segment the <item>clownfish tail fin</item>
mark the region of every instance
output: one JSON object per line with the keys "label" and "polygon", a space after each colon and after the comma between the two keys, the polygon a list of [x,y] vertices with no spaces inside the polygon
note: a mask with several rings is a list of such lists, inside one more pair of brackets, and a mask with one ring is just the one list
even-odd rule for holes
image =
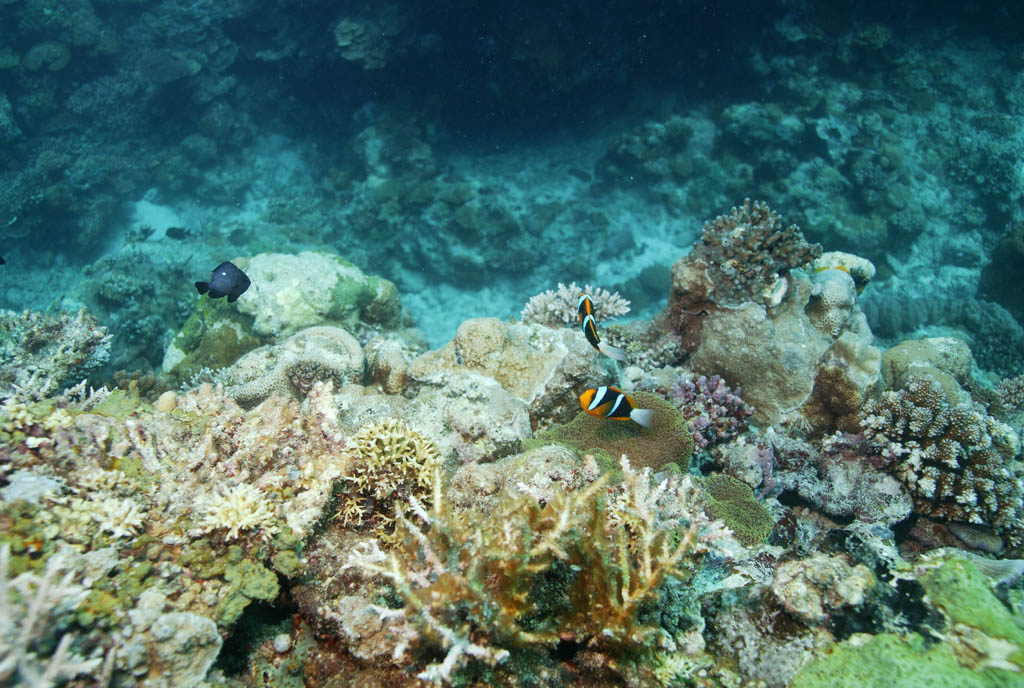
{"label": "clownfish tail fin", "polygon": [[630,419],[631,419],[638,424],[646,428],[650,428],[652,423],[653,411],[649,409],[633,409],[630,413]]}
{"label": "clownfish tail fin", "polygon": [[598,342],[598,350],[607,356],[615,360],[622,362],[626,361],[626,355],[624,350],[620,348],[612,346],[604,342]]}

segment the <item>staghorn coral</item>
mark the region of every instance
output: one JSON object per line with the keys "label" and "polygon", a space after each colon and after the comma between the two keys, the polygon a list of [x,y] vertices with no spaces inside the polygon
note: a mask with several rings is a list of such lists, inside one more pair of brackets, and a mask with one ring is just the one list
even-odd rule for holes
{"label": "staghorn coral", "polygon": [[305,329],[277,344],[261,347],[244,355],[223,373],[228,392],[242,407],[251,407],[273,394],[301,399],[306,396],[316,381],[330,381],[337,389],[349,382],[362,381],[364,365],[363,351],[357,341],[347,331],[335,327],[319,326]]}
{"label": "staghorn coral", "polygon": [[903,390],[885,392],[880,399],[867,402],[862,411],[862,426],[875,454],[885,461],[910,491],[918,514],[951,520],[992,526],[1009,537],[1015,547],[1024,543],[1024,467],[1020,460],[1021,440],[1010,427],[988,415],[980,405],[972,403],[950,404],[941,385],[929,377],[910,376]]}
{"label": "staghorn coral", "polygon": [[745,199],[743,205],[732,209],[729,215],[719,216],[704,225],[701,240],[684,260],[704,262],[714,290],[708,296],[715,303],[726,306],[736,306],[748,301],[763,303],[770,298],[791,269],[800,267],[814,260],[821,255],[821,246],[807,243],[799,228],[794,225],[784,226],[783,219],[763,202]]}
{"label": "staghorn coral", "polygon": [[747,429],[747,420],[755,410],[741,399],[741,388],[730,389],[719,375],[709,376],[692,374],[682,376],[670,389],[670,400],[679,407],[684,418],[690,421],[690,428],[694,441],[694,452],[702,451],[715,444],[731,439]]}
{"label": "staghorn coral", "polygon": [[567,286],[559,282],[556,290],[547,290],[532,297],[521,312],[520,317],[523,323],[535,323],[550,326],[570,325],[578,321],[577,301],[581,293],[589,294],[593,302],[595,317],[598,321],[628,314],[630,302],[622,297],[618,292],[611,292],[599,287],[592,287],[589,283],[580,288],[574,281]]}
{"label": "staghorn coral", "polygon": [[[545,504],[528,495],[506,499],[488,514],[454,511],[444,496],[439,469],[434,473],[432,506],[428,512],[415,498],[410,503],[420,526],[399,513],[395,547],[385,553],[375,541],[361,544],[350,556],[346,567],[386,580],[405,603],[401,610],[377,610],[384,618],[400,617],[414,626],[424,640],[446,652],[443,661],[426,666],[417,676],[422,680],[452,682],[456,672],[472,660],[497,667],[514,652],[542,652],[562,641],[586,645],[590,650],[611,653],[653,646],[658,629],[641,619],[640,609],[669,577],[689,579],[702,555],[727,533],[703,515],[702,498],[688,476],[651,485],[650,470],[634,471],[625,458],[621,459],[622,483],[609,491],[604,477],[577,491],[558,491]],[[505,680],[515,683],[514,667]]]}
{"label": "staghorn coral", "polygon": [[57,629],[67,626],[67,618],[83,603],[89,588],[73,582],[74,572],[70,570],[58,579],[59,566],[56,560],[48,562],[42,576],[26,571],[10,579],[10,545],[4,542],[0,547],[0,682],[4,685],[24,685],[44,688],[81,675],[88,675],[99,680],[95,673],[103,662],[102,657],[84,658],[71,648],[81,640],[75,634]]}
{"label": "staghorn coral", "polygon": [[21,313],[0,310],[0,400],[16,396],[39,400],[57,393],[63,386],[78,381],[106,362],[109,355],[110,339],[106,330],[83,308],[74,316],[64,312],[54,315],[34,312],[26,310]]}
{"label": "staghorn coral", "polygon": [[337,515],[343,524],[369,524],[380,532],[393,526],[393,515],[398,504],[412,496],[418,497],[429,509],[433,474],[440,465],[440,453],[434,443],[396,419],[386,419],[367,424],[347,440],[343,454],[348,466],[343,479],[353,489],[342,496]]}

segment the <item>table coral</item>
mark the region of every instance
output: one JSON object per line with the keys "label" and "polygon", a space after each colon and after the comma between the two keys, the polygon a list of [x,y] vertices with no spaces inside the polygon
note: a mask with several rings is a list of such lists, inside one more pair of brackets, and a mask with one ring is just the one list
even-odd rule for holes
{"label": "table coral", "polygon": [[862,425],[877,454],[903,482],[912,495],[917,513],[950,520],[989,525],[1007,536],[1017,548],[1024,542],[1024,466],[1020,461],[1021,440],[1014,430],[987,414],[981,406],[973,403],[950,403],[940,385],[930,378],[911,376],[903,389],[884,393],[881,398],[865,405],[862,414]]}
{"label": "table coral", "polygon": [[337,389],[349,382],[361,382],[364,371],[364,356],[359,344],[347,331],[334,327],[319,326],[305,329],[277,344],[261,347],[244,355],[222,374],[227,383],[227,392],[242,406],[251,407],[275,393],[285,397],[304,398],[316,381],[331,381]]}

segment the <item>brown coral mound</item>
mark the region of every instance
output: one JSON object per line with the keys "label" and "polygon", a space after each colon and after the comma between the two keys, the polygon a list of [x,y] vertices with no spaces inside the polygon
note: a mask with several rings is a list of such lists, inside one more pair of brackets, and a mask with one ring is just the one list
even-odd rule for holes
{"label": "brown coral mound", "polygon": [[[785,226],[782,218],[763,202],[745,199],[742,206],[734,207],[728,215],[719,216],[704,225],[701,240],[682,261],[705,265],[712,287],[709,299],[718,305],[735,306],[748,301],[759,303],[765,301],[765,293],[792,269],[810,262],[821,255],[821,246],[808,244],[797,225]],[[679,269],[677,264],[672,273]]]}
{"label": "brown coral mound", "polygon": [[862,413],[862,427],[878,452],[912,493],[918,514],[951,520],[993,526],[1018,547],[1024,540],[1024,465],[1020,460],[1020,441],[1013,429],[990,416],[977,404],[950,404],[940,385],[928,377],[911,376],[902,390],[886,392],[881,399],[867,403]]}

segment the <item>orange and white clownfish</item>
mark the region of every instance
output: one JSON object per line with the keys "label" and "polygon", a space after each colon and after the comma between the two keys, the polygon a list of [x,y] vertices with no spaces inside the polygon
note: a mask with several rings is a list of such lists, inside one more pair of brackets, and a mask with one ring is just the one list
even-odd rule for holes
{"label": "orange and white clownfish", "polygon": [[651,427],[653,411],[649,409],[639,409],[635,407],[633,400],[620,389],[610,386],[603,386],[598,388],[585,390],[579,397],[580,404],[583,410],[592,416],[622,421],[631,420],[642,426],[647,428]]}
{"label": "orange and white clownfish", "polygon": [[581,293],[578,298],[577,308],[581,328],[586,339],[596,350],[618,361],[625,361],[626,357],[623,349],[615,347],[601,341],[596,330],[596,321],[592,313],[593,307],[591,297],[585,293]]}

